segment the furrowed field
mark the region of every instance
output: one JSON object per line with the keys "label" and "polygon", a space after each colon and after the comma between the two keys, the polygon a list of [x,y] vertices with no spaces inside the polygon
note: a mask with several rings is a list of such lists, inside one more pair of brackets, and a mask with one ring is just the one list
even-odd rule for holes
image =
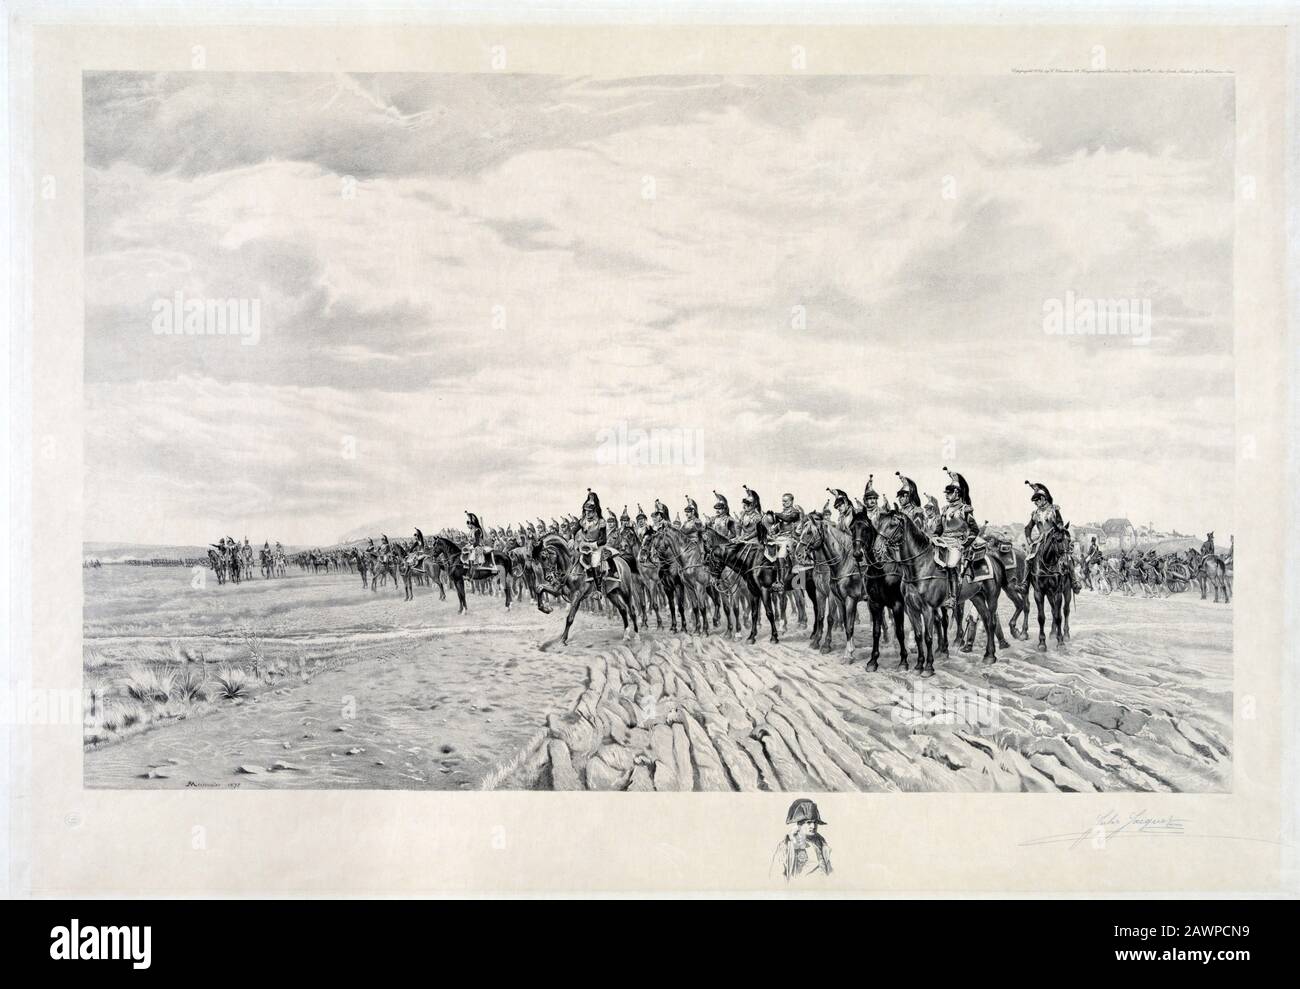
{"label": "furrowed field", "polygon": [[557,645],[563,614],[541,615],[526,598],[507,613],[500,596],[470,595],[468,615],[425,586],[409,604],[391,584],[372,593],[352,574],[291,574],[286,578],[194,587],[191,569],[112,566],[84,571],[84,671],[87,700],[85,780],[92,787],[505,788],[875,790],[1228,790],[1231,784],[1232,608],[1201,601],[1195,591],[1160,600],[1084,594],[1075,602],[1070,643],[1043,654],[1016,640],[993,667],[981,665],[979,652],[936,659],[937,676],[921,685],[913,672],[896,672],[893,642],[884,645],[878,673],[862,669],[870,646],[870,616],[861,608],[856,662],[812,652],[792,622],[780,645],[683,636],[652,629],[630,644],[620,642],[622,629],[601,615],[580,613],[568,647]]}

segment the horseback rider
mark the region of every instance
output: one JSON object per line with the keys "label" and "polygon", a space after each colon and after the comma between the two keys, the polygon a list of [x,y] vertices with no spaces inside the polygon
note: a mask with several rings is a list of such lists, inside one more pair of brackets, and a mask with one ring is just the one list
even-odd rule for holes
{"label": "horseback rider", "polygon": [[676,530],[681,530],[683,524],[680,513],[680,512],[675,515],[671,526]]}
{"label": "horseback rider", "polygon": [[746,485],[744,487],[745,494],[742,500],[742,512],[738,520],[738,532],[731,542],[736,543],[753,543],[763,547],[766,541],[766,528],[764,524],[761,503],[757,493]]}
{"label": "horseback rider", "polygon": [[[940,513],[938,533],[934,537],[937,561],[946,568],[950,592],[954,601],[958,598],[960,586],[960,568],[979,531],[971,503],[968,483],[963,476],[944,467],[951,480],[944,490],[947,503]],[[916,507],[920,512],[919,503]]]}
{"label": "horseback rider", "polygon": [[835,523],[836,527],[844,532],[850,532],[854,509],[852,499],[841,489],[826,488],[833,498],[832,505],[839,513]]}
{"label": "horseback rider", "polygon": [[670,524],[670,513],[666,506],[660,500],[656,498],[653,510],[650,517],[649,528],[653,531],[657,531]]}
{"label": "horseback rider", "polygon": [[1094,533],[1091,537],[1089,546],[1086,551],[1084,558],[1085,562],[1089,567],[1094,566],[1102,562],[1103,556],[1102,551],[1097,541],[1097,537]]}
{"label": "horseback rider", "polygon": [[715,514],[709,521],[709,528],[730,539],[736,534],[737,520],[730,514],[727,499],[715,490],[715,503],[714,508]]}
{"label": "horseback rider", "polygon": [[466,526],[469,533],[469,544],[462,550],[462,558],[474,565],[481,565],[485,557],[483,546],[484,540],[484,529],[477,515],[465,509],[467,520]]}
{"label": "horseback rider", "polygon": [[898,502],[898,509],[910,518],[921,530],[925,532],[925,514],[921,504],[917,486],[913,480],[896,471],[896,475],[900,480],[900,488],[896,495]]}
{"label": "horseback rider", "polygon": [[780,537],[792,538],[795,534],[800,523],[804,520],[805,514],[802,508],[795,503],[793,495],[787,492],[782,495],[782,506],[780,511],[775,514],[777,532]]}
{"label": "horseback rider", "polygon": [[703,532],[706,527],[699,517],[698,504],[687,494],[685,509],[685,518],[681,526],[681,531],[688,536],[697,536]]}
{"label": "horseback rider", "polygon": [[628,511],[627,505],[625,505],[619,519],[619,529],[628,533],[632,533],[632,521]]}
{"label": "horseback rider", "polygon": [[865,487],[862,501],[863,509],[875,527],[881,510],[879,502],[879,494],[873,486],[874,474],[869,474]]}
{"label": "horseback rider", "polygon": [[635,521],[635,530],[638,538],[644,539],[649,531],[649,522],[642,506],[638,502],[638,512]]}
{"label": "horseback rider", "polygon": [[577,538],[581,564],[589,578],[600,581],[603,569],[610,576],[618,577],[615,557],[622,554],[608,545],[608,526],[603,516],[598,495],[589,488],[583,505],[581,517],[578,521]]}
{"label": "horseback rider", "polygon": [[1034,509],[1028,522],[1024,528],[1024,534],[1028,542],[1028,549],[1026,555],[1027,570],[1026,575],[1026,585],[1031,587],[1037,575],[1037,561],[1036,556],[1040,543],[1052,525],[1063,527],[1064,523],[1060,510],[1054,503],[1049,490],[1042,484],[1026,480],[1025,484],[1032,488],[1031,500]]}
{"label": "horseback rider", "polygon": [[936,498],[931,494],[927,494],[924,509],[924,526],[926,530],[932,533],[939,532],[940,507]]}

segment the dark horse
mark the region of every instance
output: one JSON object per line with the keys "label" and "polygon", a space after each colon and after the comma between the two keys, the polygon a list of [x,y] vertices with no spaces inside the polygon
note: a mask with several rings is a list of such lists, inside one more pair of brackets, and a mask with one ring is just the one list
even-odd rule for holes
{"label": "dark horse", "polygon": [[1068,635],[1071,580],[1070,536],[1068,528],[1052,523],[1042,538],[1037,548],[1035,576],[1033,583],[1039,631],[1037,647],[1039,651],[1047,651],[1047,641],[1044,631],[1044,597],[1048,597],[1052,611],[1052,630],[1059,646],[1063,646]]}
{"label": "dark horse", "polygon": [[[557,567],[554,584],[537,586],[539,607],[542,591],[569,598],[570,604],[561,641],[566,644],[576,613],[593,588],[597,588],[619,613],[624,625],[624,642],[639,633],[634,597],[638,576],[634,561],[621,554],[601,562],[597,573],[590,572],[584,567],[581,553],[574,550],[562,536],[549,534],[542,539],[542,547],[556,559]],[[597,553],[597,547],[590,546],[589,552]]]}
{"label": "dark horse", "polygon": [[900,564],[883,558],[885,547],[867,512],[855,512],[850,523],[855,552],[865,564],[867,599],[872,616],[873,640],[871,659],[867,666],[868,670],[876,670],[880,651],[879,643],[884,622],[884,610],[889,610],[900,655],[898,669],[908,670],[905,627],[906,605],[902,568]]}
{"label": "dark horse", "polygon": [[[845,634],[845,660],[850,663],[853,657],[855,624],[858,603],[867,597],[866,574],[862,563],[853,551],[852,534],[828,523],[822,516],[808,515],[800,525],[795,546],[797,552],[808,551],[815,577],[825,576],[830,594],[829,599],[838,615]],[[824,654],[831,652],[833,633],[832,621],[826,620],[824,629],[825,635],[819,650]],[[875,669],[877,656],[873,655],[867,669]],[[815,629],[820,625],[815,616]]]}
{"label": "dark horse", "polygon": [[724,569],[731,569],[744,584],[750,595],[750,620],[751,630],[747,642],[755,643],[759,624],[760,602],[768,620],[770,629],[769,642],[778,643],[773,597],[774,588],[779,584],[776,562],[765,559],[761,542],[734,542],[715,530],[703,530],[701,537],[705,550],[705,559],[714,578],[719,580]]}
{"label": "dark horse", "polygon": [[940,653],[945,656],[948,650],[947,607],[956,607],[959,628],[962,606],[967,599],[973,601],[985,626],[986,636],[985,663],[996,663],[996,631],[994,626],[998,596],[1003,582],[1002,565],[996,554],[989,554],[986,560],[992,572],[992,580],[966,581],[960,584],[956,601],[952,601],[946,571],[935,558],[933,542],[907,514],[896,509],[880,513],[877,529],[894,561],[900,565],[908,613],[913,625],[918,656],[917,669],[923,677],[933,676],[933,634],[938,631]]}
{"label": "dark horse", "polygon": [[663,526],[648,535],[645,541],[650,566],[667,572],[673,583],[665,581],[669,594],[670,609],[676,596],[676,608],[681,613],[682,631],[687,629],[685,600],[689,594],[690,608],[696,635],[708,635],[708,612],[710,577],[705,558],[705,550],[702,540],[685,534],[669,526]]}
{"label": "dark horse", "polygon": [[482,562],[470,563],[462,559],[461,547],[451,540],[441,536],[426,538],[417,531],[418,543],[431,558],[442,557],[442,564],[455,588],[458,596],[458,614],[467,611],[465,592],[465,580],[492,580],[500,576],[504,590],[506,609],[511,608],[512,598],[510,575],[512,563],[507,554],[489,547],[479,547],[483,552]]}

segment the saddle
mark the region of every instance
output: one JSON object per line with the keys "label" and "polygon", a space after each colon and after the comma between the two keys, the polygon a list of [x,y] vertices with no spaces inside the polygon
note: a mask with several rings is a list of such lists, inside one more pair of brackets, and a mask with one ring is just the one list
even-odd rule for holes
{"label": "saddle", "polygon": [[1009,540],[993,537],[987,540],[988,544],[994,551],[1004,566],[1009,569],[1014,569],[1016,564],[1014,544]]}
{"label": "saddle", "polygon": [[607,545],[601,546],[593,542],[581,541],[578,546],[579,560],[583,570],[599,569],[615,557],[622,555],[619,551]]}
{"label": "saddle", "polygon": [[461,553],[461,561],[466,564],[473,566],[480,566],[484,564],[486,557],[485,547],[471,545],[462,548]]}
{"label": "saddle", "polygon": [[789,558],[790,554],[791,537],[787,535],[781,535],[768,540],[763,548],[763,557],[768,562],[775,562]]}
{"label": "saddle", "polygon": [[984,538],[976,537],[966,544],[960,537],[936,536],[934,540],[935,560],[940,566],[960,568],[960,572],[970,580],[975,582],[991,580],[994,575],[987,557],[989,545]]}

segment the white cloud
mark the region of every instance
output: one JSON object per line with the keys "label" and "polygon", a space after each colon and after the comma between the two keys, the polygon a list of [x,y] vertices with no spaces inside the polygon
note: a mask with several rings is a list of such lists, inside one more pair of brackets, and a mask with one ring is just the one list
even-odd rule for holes
{"label": "white cloud", "polygon": [[[369,518],[415,516],[426,526],[460,522],[463,507],[502,521],[575,510],[589,484],[612,506],[755,486],[771,500],[788,488],[811,506],[828,485],[859,492],[867,474],[907,473],[937,493],[945,460],[969,476],[980,514],[999,521],[1025,514],[1024,477],[1047,482],[1077,520],[1129,513],[1178,526],[1231,526],[1231,173],[1214,149],[1232,145],[1230,119],[1219,143],[1185,136],[1183,117],[1151,120],[1149,140],[1100,146],[1043,113],[1045,82],[1011,82],[994,110],[985,85],[929,79],[885,87],[858,81],[727,80],[702,83],[491,80],[280,77],[252,89],[237,80],[151,82],[167,111],[102,126],[115,101],[111,76],[102,76],[89,103],[87,380],[91,417],[88,538],[196,541],[245,521],[289,542],[322,541]],[[263,343],[152,337],[147,305],[176,292],[262,299]],[[1153,299],[1153,343],[1061,338],[1042,332],[1042,301],[1068,292]],[[704,465],[643,468],[596,464],[597,434],[616,423],[702,432]],[[179,119],[211,123],[220,143],[232,106],[263,121],[231,145],[161,153]],[[1195,493],[1182,480],[1192,465],[1209,478]],[[1219,100],[1186,80],[1186,100]],[[339,454],[345,436],[359,441],[355,461]],[[465,140],[460,158],[436,138]],[[1090,97],[1071,82],[1073,106]]]}

